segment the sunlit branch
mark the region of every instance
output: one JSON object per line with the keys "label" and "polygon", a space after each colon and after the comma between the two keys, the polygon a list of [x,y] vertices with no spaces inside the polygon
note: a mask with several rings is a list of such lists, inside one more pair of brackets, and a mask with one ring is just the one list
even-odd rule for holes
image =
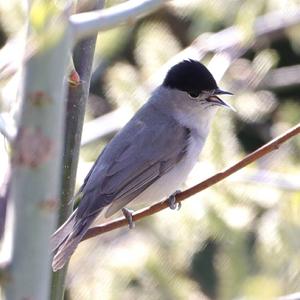
{"label": "sunlit branch", "polygon": [[156,10],[170,0],[130,0],[115,6],[102,10],[77,14],[70,17],[70,21],[74,31],[74,38],[77,39],[91,35],[95,34],[99,31],[103,31],[116,26],[122,23],[136,20],[138,18],[142,17],[151,12]]}

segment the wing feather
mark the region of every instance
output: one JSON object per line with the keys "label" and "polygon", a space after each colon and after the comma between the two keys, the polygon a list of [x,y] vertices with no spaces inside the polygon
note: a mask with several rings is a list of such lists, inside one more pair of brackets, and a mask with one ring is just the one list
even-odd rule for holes
{"label": "wing feather", "polygon": [[92,214],[113,202],[115,204],[106,212],[109,216],[131,201],[164,174],[173,168],[176,163],[182,159],[186,152],[187,146],[189,142],[190,130],[182,126],[173,118],[168,115],[162,113],[153,106],[148,106],[146,115],[143,108],[131,121],[107,146],[86,180],[82,191],[85,195],[85,201],[79,204],[78,213],[82,217]]}

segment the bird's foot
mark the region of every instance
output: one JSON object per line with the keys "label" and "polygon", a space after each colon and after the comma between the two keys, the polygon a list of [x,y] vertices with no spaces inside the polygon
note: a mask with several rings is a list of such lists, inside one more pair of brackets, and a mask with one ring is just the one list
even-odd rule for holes
{"label": "bird's foot", "polygon": [[173,193],[173,194],[169,196],[168,200],[169,208],[173,210],[180,210],[181,206],[181,202],[176,202],[176,195],[180,193],[182,191],[178,190]]}
{"label": "bird's foot", "polygon": [[133,229],[135,226],[135,222],[134,224],[133,218],[132,216],[134,211],[126,208],[122,208],[122,212],[128,223],[129,227],[129,229]]}

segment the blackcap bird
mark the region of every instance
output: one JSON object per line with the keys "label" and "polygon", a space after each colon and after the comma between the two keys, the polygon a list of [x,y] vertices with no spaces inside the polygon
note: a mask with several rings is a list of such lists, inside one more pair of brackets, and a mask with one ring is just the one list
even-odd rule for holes
{"label": "blackcap bird", "polygon": [[173,194],[184,182],[197,161],[209,131],[210,125],[217,108],[221,106],[230,108],[231,106],[219,98],[219,95],[231,93],[219,89],[213,76],[203,64],[194,60],[185,60],[171,67],[162,84],[155,89],[150,98],[119,133],[109,142],[96,161],[86,178],[80,190],[81,199],[77,208],[63,225],[52,235],[52,242],[54,254],[52,266],[54,271],[62,268],[74,251],[92,223],[100,213],[107,217],[111,216],[122,209],[131,201],[138,202],[149,199],[158,201]]}

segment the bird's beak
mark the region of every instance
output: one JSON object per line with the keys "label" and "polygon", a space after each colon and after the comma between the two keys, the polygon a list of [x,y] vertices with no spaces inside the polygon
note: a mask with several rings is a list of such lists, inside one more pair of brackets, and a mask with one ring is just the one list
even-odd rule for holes
{"label": "bird's beak", "polygon": [[218,88],[214,90],[212,95],[209,98],[210,101],[216,103],[218,105],[223,106],[234,111],[237,111],[232,106],[223,100],[218,97],[218,95],[233,95],[233,93],[221,90],[221,89]]}
{"label": "bird's beak", "polygon": [[213,94],[216,95],[233,95],[233,93],[219,89],[220,88],[218,88],[214,90]]}

